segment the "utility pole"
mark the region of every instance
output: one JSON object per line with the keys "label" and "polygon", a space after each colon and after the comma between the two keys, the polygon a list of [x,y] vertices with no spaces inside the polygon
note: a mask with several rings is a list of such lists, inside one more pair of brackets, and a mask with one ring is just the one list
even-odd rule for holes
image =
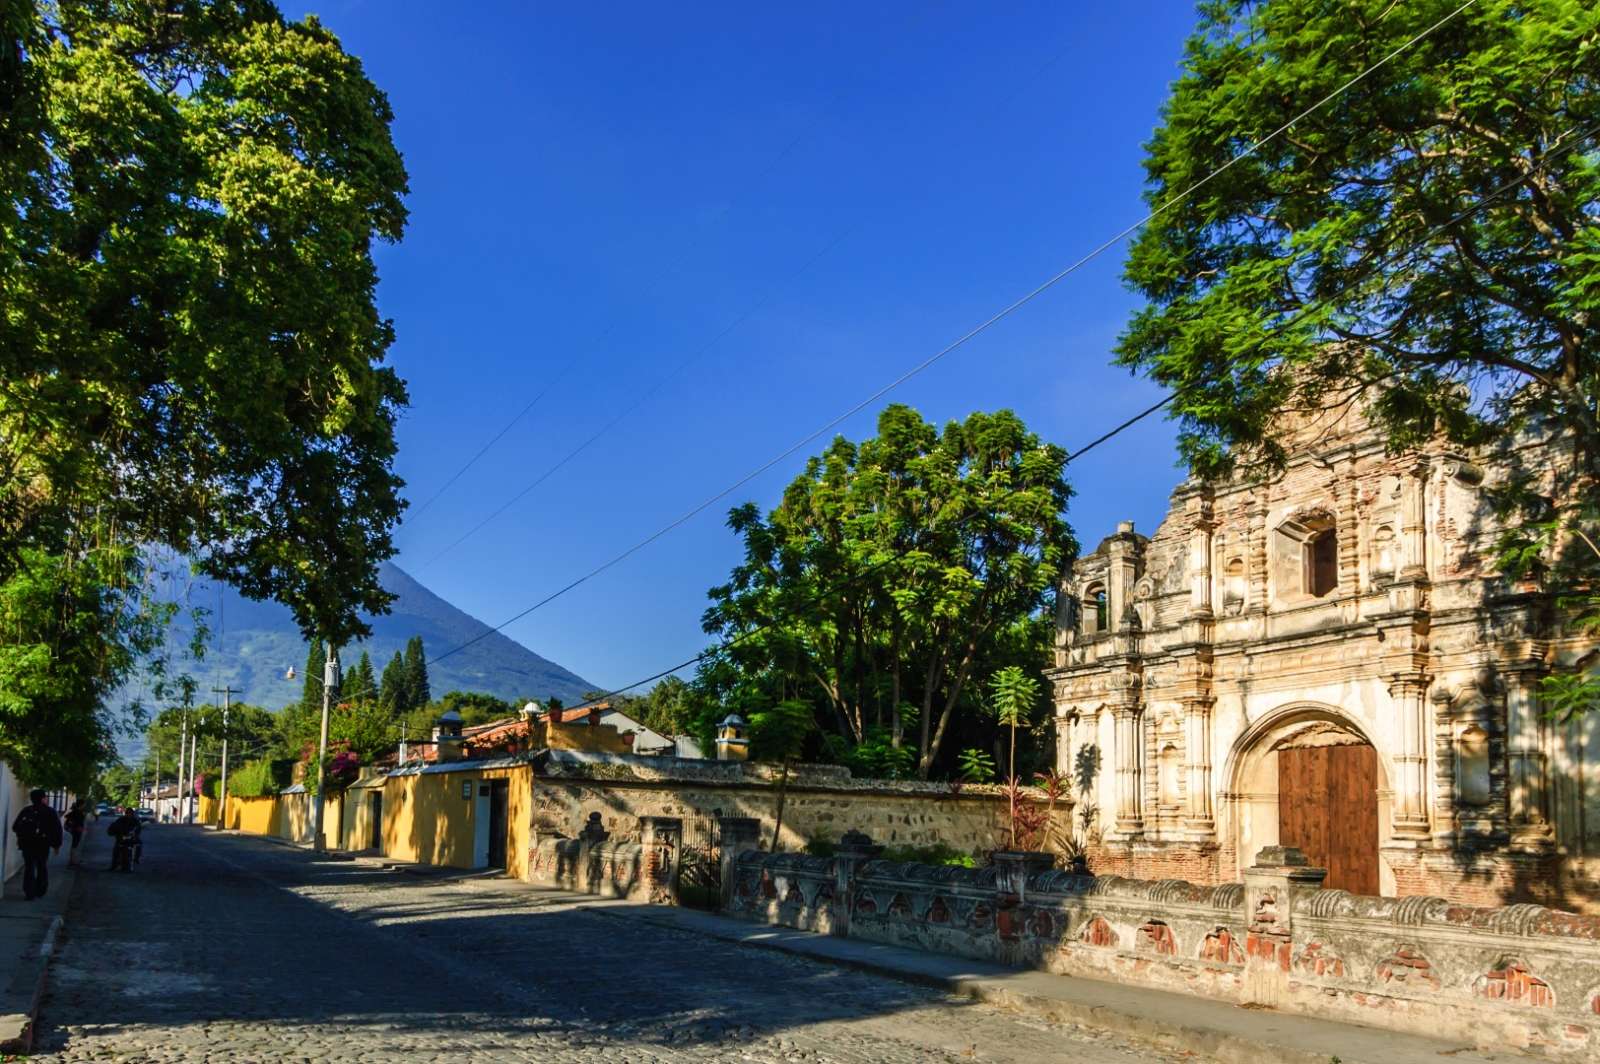
{"label": "utility pole", "polygon": [[323,829],[325,795],[327,776],[326,756],[328,741],[330,710],[334,692],[340,683],[340,672],[337,651],[329,640],[325,659],[318,757],[318,775],[313,818],[314,851],[318,853],[325,852]]}
{"label": "utility pole", "polygon": [[183,795],[183,812],[182,823],[193,824],[195,817],[195,794],[197,779],[197,757],[198,735],[201,723],[200,714],[196,712],[196,719],[189,735],[187,783]]}
{"label": "utility pole", "polygon": [[227,780],[228,768],[228,737],[232,690],[231,685],[225,685],[222,689],[212,688],[214,693],[224,694],[222,751],[221,754],[221,769],[219,787],[219,815],[218,830],[222,830],[226,822]]}
{"label": "utility pole", "polygon": [[188,744],[188,711],[186,707],[181,718],[179,758],[175,816],[175,822],[183,824],[184,816],[184,775]]}

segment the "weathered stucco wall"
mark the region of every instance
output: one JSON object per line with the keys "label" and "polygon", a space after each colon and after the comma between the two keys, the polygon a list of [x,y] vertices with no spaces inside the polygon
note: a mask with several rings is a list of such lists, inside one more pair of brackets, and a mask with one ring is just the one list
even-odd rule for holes
{"label": "weathered stucco wall", "polygon": [[[476,867],[477,798],[480,782],[493,779],[508,779],[507,806],[507,873],[520,879],[526,875],[530,817],[529,800],[531,771],[528,765],[488,768],[465,761],[453,763],[443,771],[386,777],[383,790],[383,854],[399,860],[460,868]],[[468,798],[461,797],[466,783]]]}
{"label": "weathered stucco wall", "polygon": [[[675,817],[683,819],[686,846],[706,846],[718,817],[753,817],[762,822],[764,844],[770,843],[777,812],[779,767],[767,764],[645,757],[553,753],[539,765],[533,782],[532,821],[535,832],[572,835],[596,812],[613,839],[637,839],[639,817]],[[862,830],[888,845],[944,845],[963,853],[980,854],[1005,844],[1006,801],[998,787],[852,779],[846,770],[833,766],[793,765],[784,801],[782,849],[799,850],[814,837],[835,841],[847,831]],[[1054,810],[1051,838],[1064,837],[1070,821],[1070,808],[1063,804]]]}

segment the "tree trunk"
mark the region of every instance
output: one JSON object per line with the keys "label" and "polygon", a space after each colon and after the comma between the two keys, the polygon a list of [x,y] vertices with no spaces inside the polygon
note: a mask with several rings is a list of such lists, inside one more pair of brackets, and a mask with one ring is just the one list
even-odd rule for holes
{"label": "tree trunk", "polygon": [[1010,734],[1008,758],[1008,792],[1010,839],[1011,849],[1015,850],[1017,845],[1016,830],[1016,780],[1014,762],[1016,726],[1014,720],[1010,727]]}
{"label": "tree trunk", "polygon": [[782,771],[779,783],[773,840],[769,852],[778,853],[786,796],[786,790],[789,774],[790,760],[786,757],[782,763]]}

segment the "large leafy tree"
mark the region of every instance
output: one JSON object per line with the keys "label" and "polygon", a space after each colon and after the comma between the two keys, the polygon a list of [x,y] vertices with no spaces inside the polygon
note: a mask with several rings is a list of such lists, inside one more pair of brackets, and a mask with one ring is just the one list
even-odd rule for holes
{"label": "large leafy tree", "polygon": [[1120,360],[1172,388],[1184,455],[1203,476],[1283,461],[1280,411],[1359,401],[1398,447],[1441,436],[1472,445],[1510,444],[1530,430],[1561,442],[1536,469],[1519,470],[1497,496],[1512,529],[1502,546],[1507,570],[1519,576],[1541,568],[1593,621],[1600,613],[1593,591],[1600,566],[1600,327],[1600,10],[1581,0],[1478,0],[1409,47],[1405,46],[1460,6],[1458,1],[1212,0],[1205,3],[1146,161],[1151,205],[1163,204],[1377,62],[1394,56],[1259,150],[1165,209],[1141,232],[1128,257],[1126,277],[1149,301],[1121,337]]}
{"label": "large leafy tree", "polygon": [[101,765],[114,760],[113,734],[104,710],[105,700],[141,656],[162,654],[165,625],[171,609],[126,589],[140,586],[144,572],[139,554],[125,547],[99,547],[74,560],[28,548],[21,553],[17,571],[0,585],[0,755],[24,780],[66,786],[86,794]]}
{"label": "large leafy tree", "polygon": [[838,438],[787,489],[779,506],[764,518],[752,504],[733,510],[729,523],[744,540],[745,556],[728,583],[713,589],[704,627],[729,647],[701,668],[696,684],[715,706],[753,714],[781,701],[808,700],[835,734],[851,744],[914,751],[907,761],[926,778],[952,735],[982,706],[975,678],[1020,658],[1036,671],[1048,644],[1047,606],[1062,566],[1076,549],[1063,515],[1070,492],[1063,477],[1065,452],[1040,442],[1012,412],[977,413],[939,429],[898,404],[881,414],[876,437],[858,444]]}
{"label": "large leafy tree", "polygon": [[[366,632],[359,615],[386,608],[376,566],[393,552],[389,532],[400,514],[392,428],[406,390],[384,359],[393,332],[374,307],[373,241],[398,239],[404,224],[405,172],[389,136],[389,104],[335,39],[313,19],[290,23],[266,0],[7,0],[0,4],[0,596],[23,605],[37,587],[71,573],[69,597],[117,603],[120,617],[148,617],[157,589],[121,562],[105,573],[97,557],[164,544],[251,596],[285,601],[307,634],[340,642]],[[82,693],[115,691],[139,656],[144,632],[110,620],[62,626],[49,644],[51,685],[7,687],[13,718],[0,718],[0,743],[43,767],[41,750],[56,743],[50,784],[93,769],[82,761],[108,723],[83,720]],[[0,634],[4,654],[32,655],[30,636],[56,622],[42,614]],[[42,714],[30,734],[9,734],[9,720]],[[93,594],[78,583],[87,573],[108,581]]]}
{"label": "large leafy tree", "polygon": [[[1382,422],[1402,444],[1442,433],[1477,440],[1539,415],[1580,436],[1591,465],[1599,439],[1600,355],[1593,318],[1600,300],[1600,165],[1600,8],[1573,0],[1480,0],[1263,147],[1161,213],[1143,229],[1128,258],[1127,279],[1150,300],[1121,338],[1120,358],[1173,388],[1185,455],[1204,473],[1226,469],[1244,449],[1279,457],[1275,417],[1286,405],[1364,390]],[[1223,0],[1206,4],[1146,159],[1151,204],[1161,204],[1234,158],[1244,143],[1277,128],[1445,16],[1457,1]]]}
{"label": "large leafy tree", "polygon": [[27,548],[78,551],[80,515],[91,511],[124,542],[167,544],[249,595],[285,601],[306,633],[340,642],[366,631],[358,615],[386,607],[375,569],[393,550],[389,533],[400,512],[393,426],[406,389],[384,360],[393,332],[375,308],[372,242],[400,237],[407,177],[390,137],[388,103],[334,37],[313,19],[291,23],[267,0],[57,0],[6,6],[1,31],[0,203],[0,580],[17,571]]}

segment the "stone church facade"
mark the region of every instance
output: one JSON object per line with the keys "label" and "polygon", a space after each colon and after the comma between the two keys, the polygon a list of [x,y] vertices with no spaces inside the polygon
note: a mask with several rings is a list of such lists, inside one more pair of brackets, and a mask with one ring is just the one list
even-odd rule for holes
{"label": "stone church facade", "polygon": [[1441,447],[1394,455],[1356,413],[1346,412],[1300,423],[1288,469],[1270,482],[1182,483],[1161,526],[1148,538],[1127,523],[1075,563],[1063,584],[1053,680],[1058,770],[1073,780],[1077,840],[1097,873],[1209,883],[1234,881],[1264,845],[1297,845],[1330,871],[1327,886],[1374,895],[1430,894],[1482,905],[1527,899],[1578,909],[1600,908],[1600,717],[1552,721],[1541,706],[1538,683],[1553,668],[1594,660],[1595,648],[1560,629],[1547,596],[1530,586],[1512,587],[1493,573],[1495,527],[1483,493],[1504,467]]}

